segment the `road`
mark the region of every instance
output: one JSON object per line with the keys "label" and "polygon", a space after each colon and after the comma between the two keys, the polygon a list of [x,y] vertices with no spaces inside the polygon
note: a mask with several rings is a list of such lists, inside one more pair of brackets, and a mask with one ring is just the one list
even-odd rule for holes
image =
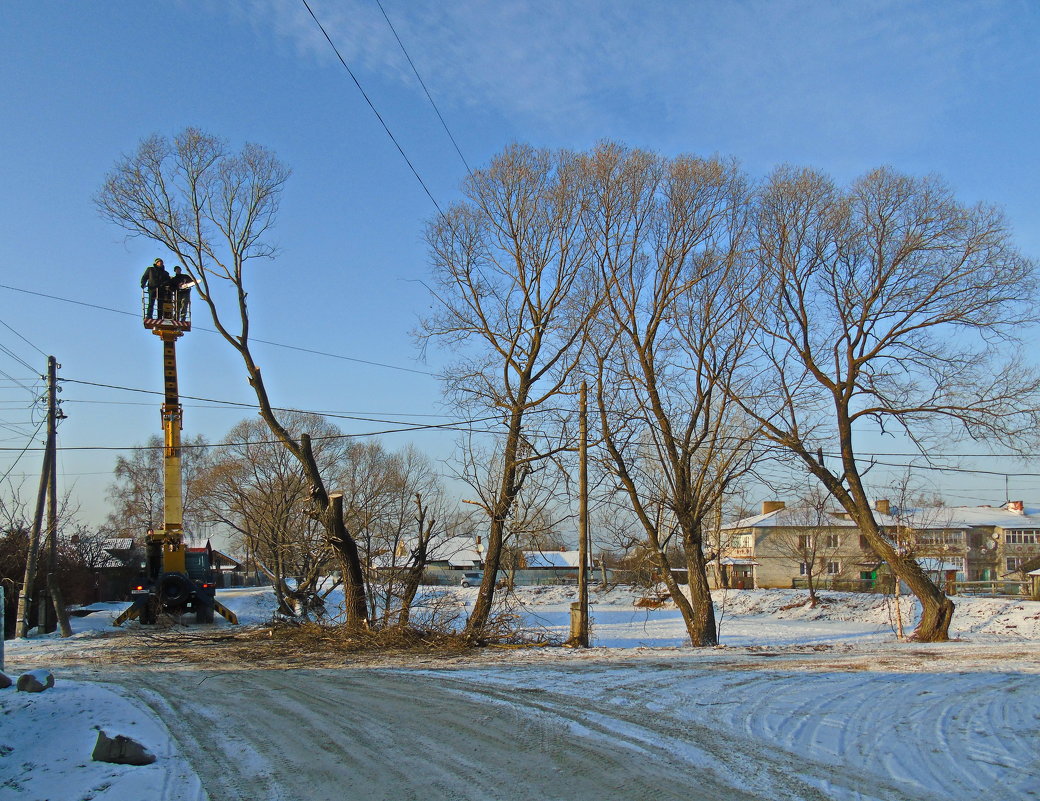
{"label": "road", "polygon": [[[140,668],[106,674],[106,680],[122,685],[166,722],[181,751],[196,768],[211,801],[238,799],[282,801],[398,801],[567,799],[571,801],[728,799],[919,798],[877,776],[816,762],[786,750],[771,748],[728,727],[711,725],[710,716],[695,723],[671,712],[652,714],[645,705],[612,704],[502,681],[510,666],[491,667],[493,681],[481,681],[468,672],[365,669],[244,670],[223,672]],[[628,670],[618,677],[623,682],[640,682],[640,672]],[[178,798],[171,787],[166,798]]]}

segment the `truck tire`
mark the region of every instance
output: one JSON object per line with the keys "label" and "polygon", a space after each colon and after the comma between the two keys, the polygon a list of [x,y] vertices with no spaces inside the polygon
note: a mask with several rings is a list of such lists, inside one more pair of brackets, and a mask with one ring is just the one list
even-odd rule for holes
{"label": "truck tire", "polygon": [[156,585],[158,598],[164,607],[173,608],[182,608],[190,602],[195,594],[195,587],[188,577],[180,573],[169,572],[160,576]]}

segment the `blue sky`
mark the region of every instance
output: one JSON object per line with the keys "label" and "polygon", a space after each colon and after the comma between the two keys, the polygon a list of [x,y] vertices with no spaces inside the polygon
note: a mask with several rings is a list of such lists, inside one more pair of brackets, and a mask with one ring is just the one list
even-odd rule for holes
{"label": "blue sky", "polygon": [[[117,158],[150,133],[171,135],[192,124],[238,144],[252,140],[272,148],[292,169],[275,235],[282,255],[257,270],[250,298],[255,337],[404,368],[393,369],[266,346],[256,347],[276,404],[425,422],[444,412],[433,371],[440,357],[421,363],[409,332],[427,305],[423,225],[435,210],[305,10],[294,0],[203,0],[179,2],[10,0],[0,10],[0,285],[0,320],[0,344],[43,371],[42,351],[56,355],[64,378],[148,389],[161,386],[159,342],[136,321],[140,272],[160,251],[101,220],[90,199]],[[382,2],[471,166],[481,165],[511,141],[583,149],[606,137],[659,152],[733,155],[756,177],[785,162],[817,166],[844,182],[879,164],[946,177],[962,199],[1003,205],[1026,255],[1040,257],[1040,167],[1034,151],[1040,138],[1040,6],[1032,2],[685,2],[410,2]],[[374,0],[311,0],[312,6],[440,204],[455,200],[464,169]],[[69,384],[60,439],[64,447],[133,445],[158,431],[158,408],[151,396]],[[249,387],[226,345],[198,329],[180,341],[181,392],[208,398],[250,401]],[[21,449],[35,428],[29,405],[33,374],[7,353],[0,356],[0,447]],[[64,450],[59,461],[62,486],[72,486],[87,518],[100,519],[114,452]],[[1003,477],[931,477],[952,503],[1002,502]],[[185,430],[218,438],[245,413],[187,404]],[[387,437],[389,448],[412,440],[442,458],[451,455],[451,434]],[[30,496],[40,456],[28,451],[0,492],[23,480]],[[1011,496],[1040,499],[1040,479],[1012,478]],[[20,289],[121,310],[120,314],[28,294]],[[342,420],[347,432],[383,429],[382,424]],[[0,451],[0,476],[9,469],[18,451]],[[986,460],[980,467],[1008,470],[1005,460]]]}

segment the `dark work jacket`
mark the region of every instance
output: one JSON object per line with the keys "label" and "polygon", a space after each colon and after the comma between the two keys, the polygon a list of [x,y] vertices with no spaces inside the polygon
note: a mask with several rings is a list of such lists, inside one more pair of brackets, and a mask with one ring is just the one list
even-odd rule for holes
{"label": "dark work jacket", "polygon": [[153,264],[146,269],[141,279],[141,288],[147,286],[151,289],[157,289],[161,287],[168,281],[170,277],[164,267],[159,267]]}
{"label": "dark work jacket", "polygon": [[175,274],[171,277],[169,286],[173,289],[183,292],[190,292],[191,286],[184,286],[187,285],[194,285],[194,280],[184,272],[179,275]]}

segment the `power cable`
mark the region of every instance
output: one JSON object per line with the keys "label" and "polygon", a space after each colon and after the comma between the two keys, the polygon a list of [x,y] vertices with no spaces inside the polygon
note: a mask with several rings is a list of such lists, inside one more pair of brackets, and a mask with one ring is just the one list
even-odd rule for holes
{"label": "power cable", "polygon": [[0,344],[0,351],[6,354],[16,361],[22,366],[31,370],[32,366],[4,344]]}
{"label": "power cable", "polygon": [[[328,412],[324,412],[287,407],[272,406],[275,411],[311,414],[339,419],[400,425],[408,424],[408,421],[402,421],[377,417]],[[59,381],[76,384],[160,396],[165,395],[163,391],[134,388],[124,386],[66,378],[60,378]],[[223,400],[198,396],[180,395],[181,398],[215,404],[219,406],[227,406],[255,410],[259,406],[255,403]],[[500,414],[486,417],[446,423],[453,425],[470,425],[474,423],[498,419]],[[432,424],[432,427],[438,427],[443,424]]]}
{"label": "power cable", "polygon": [[[0,319],[0,324],[1,324],[33,348],[45,358],[49,358],[49,355],[4,321]],[[30,365],[29,370],[33,369]]]}
{"label": "power cable", "polygon": [[352,79],[368,105],[378,119],[387,134],[408,166],[439,213],[444,214],[438,203],[399,143],[383,118],[332,40],[328,33],[311,8],[307,0],[301,0],[310,15],[332,48],[338,59]]}
{"label": "power cable", "polygon": [[0,485],[8,478],[21,459],[29,449],[30,446],[39,432],[43,425],[43,421],[41,421],[34,432],[29,438],[26,444],[22,449],[9,468],[0,479]]}
{"label": "power cable", "polygon": [[[358,433],[345,433],[310,437],[312,442],[343,439],[353,439],[416,431],[437,430],[466,432],[472,430],[465,427],[465,421],[461,424],[428,424]],[[198,444],[181,444],[180,449],[185,450],[263,445],[282,445],[281,439],[260,440]],[[58,446],[57,451],[147,451],[165,448],[162,443],[156,445],[138,446]],[[16,448],[0,447],[0,452],[19,450]],[[26,449],[34,451],[44,451],[45,447]]]}
{"label": "power cable", "polygon": [[[86,404],[103,405],[134,406],[154,408],[154,403],[139,401],[120,401],[77,398],[62,398],[62,404]],[[357,419],[364,419],[379,414],[378,412],[356,411],[347,412],[338,410],[299,410],[311,414],[330,417],[335,416],[346,418],[350,415],[358,416]],[[435,418],[443,418],[447,415],[427,413],[392,412],[387,414],[394,417]],[[215,402],[203,404],[181,404],[185,409],[209,409],[228,408],[226,404]],[[243,407],[255,409],[256,405],[243,403]],[[5,403],[16,403],[0,401],[0,407]],[[19,406],[25,406],[21,402],[17,402]],[[157,391],[153,394],[163,394]]]}
{"label": "power cable", "polygon": [[436,114],[466,169],[468,174],[472,175],[472,170],[444,119],[428,88],[422,78],[383,6],[380,0],[375,1],[399,45]]}
{"label": "power cable", "polygon": [[[434,372],[428,371],[353,357],[257,338],[251,338],[252,342],[278,347],[286,349],[384,368],[424,375],[435,376]],[[127,311],[48,294],[7,285],[0,284],[0,288],[29,294],[54,300],[132,317],[139,318],[141,313]],[[218,334],[217,330],[193,324],[192,329],[212,334]]]}

